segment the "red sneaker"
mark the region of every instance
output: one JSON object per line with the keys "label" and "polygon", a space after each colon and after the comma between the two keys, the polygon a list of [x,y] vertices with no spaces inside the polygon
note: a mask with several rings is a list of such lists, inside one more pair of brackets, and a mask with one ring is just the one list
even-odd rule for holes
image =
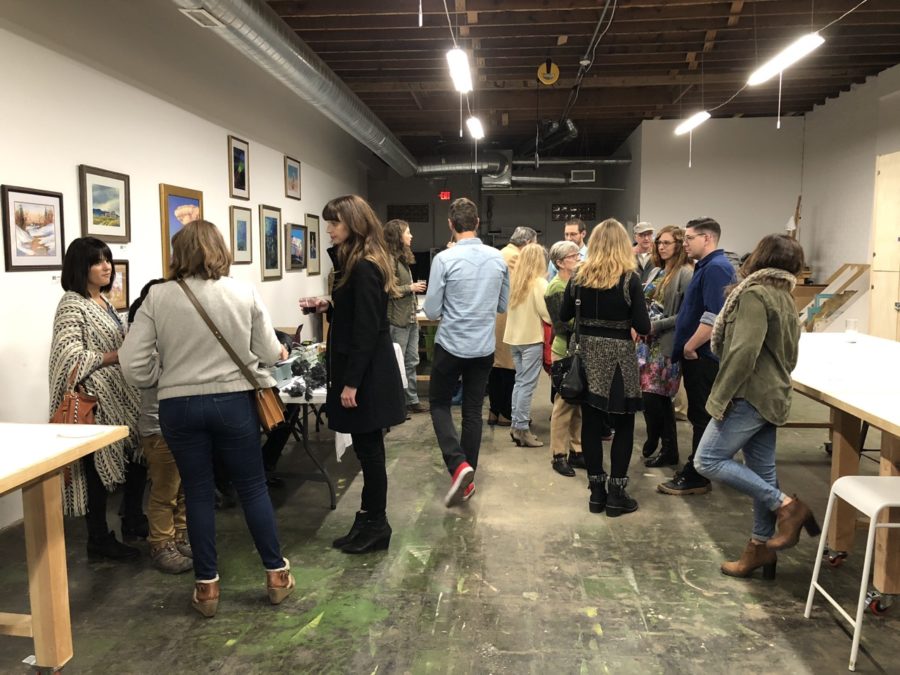
{"label": "red sneaker", "polygon": [[462,502],[466,502],[470,499],[473,494],[475,490],[475,485],[472,481],[465,489],[462,496]]}
{"label": "red sneaker", "polygon": [[474,477],[474,469],[466,462],[462,462],[455,471],[452,477],[450,489],[445,498],[445,506],[449,507],[460,504],[463,499],[464,491],[472,484]]}

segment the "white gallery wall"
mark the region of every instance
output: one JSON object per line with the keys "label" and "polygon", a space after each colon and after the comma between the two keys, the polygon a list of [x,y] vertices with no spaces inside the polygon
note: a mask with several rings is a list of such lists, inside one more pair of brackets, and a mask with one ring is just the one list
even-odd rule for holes
{"label": "white gallery wall", "polygon": [[[246,90],[254,95],[244,99],[233,97],[238,84],[224,77],[219,91],[214,81],[199,72],[204,97],[193,100],[177,80],[169,91],[127,82],[41,44],[53,41],[33,30],[41,25],[41,15],[26,13],[23,3],[0,10],[0,76],[5,94],[0,113],[4,150],[0,155],[0,184],[62,192],[66,242],[81,236],[77,167],[85,164],[130,175],[131,196],[131,243],[110,245],[114,257],[130,261],[130,296],[133,301],[144,282],[163,275],[158,185],[165,183],[202,191],[204,217],[217,224],[229,238],[229,205],[248,207],[253,211],[253,264],[233,266],[232,276],[257,285],[276,325],[294,326],[304,321],[297,306],[297,297],[324,293],[330,262],[322,252],[322,275],[309,277],[305,271],[284,273],[281,280],[261,282],[259,234],[259,204],[281,208],[283,222],[303,223],[306,212],[319,215],[326,201],[341,194],[365,192],[365,153],[355,141],[218,38],[202,35],[196,39],[210,41],[204,53],[215,52],[214,66],[226,72],[248,77]],[[54,311],[62,292],[58,272],[0,272],[3,329],[0,336],[0,422],[46,422],[48,415],[48,360]],[[250,202],[228,198],[227,134],[249,140]],[[284,153],[301,160],[302,202],[284,197]],[[19,493],[0,498],[0,528],[21,516]],[[102,9],[127,10],[128,3],[86,3]],[[6,9],[22,10],[12,21],[3,15]],[[190,111],[178,105],[180,90]],[[175,19],[186,21],[171,6]],[[107,21],[102,29],[115,33]],[[183,68],[177,78],[190,77]],[[322,221],[319,236],[327,237]],[[3,448],[6,453],[28,449]],[[179,23],[177,30],[193,30]],[[230,99],[230,109],[221,104]]]}

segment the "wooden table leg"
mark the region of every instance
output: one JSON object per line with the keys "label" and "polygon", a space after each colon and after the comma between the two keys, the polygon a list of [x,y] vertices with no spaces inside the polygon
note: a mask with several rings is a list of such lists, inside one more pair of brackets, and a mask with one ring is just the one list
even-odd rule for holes
{"label": "wooden table leg", "polygon": [[[885,594],[900,595],[900,529],[884,529],[877,530],[874,564],[874,575],[873,582],[875,589]],[[900,476],[900,438],[886,432],[882,432],[880,476]],[[882,513],[879,522],[900,522],[900,509],[894,508]]]}
{"label": "wooden table leg", "polygon": [[[840,477],[848,475],[857,475],[859,471],[861,422],[857,417],[832,407],[831,411],[832,435],[832,451],[831,480],[832,484]],[[855,534],[857,515],[856,509],[838,498],[835,503],[834,509],[828,533],[828,546],[833,551],[849,551],[852,547]]]}
{"label": "wooden table leg", "polygon": [[66,664],[73,656],[62,507],[61,478],[58,472],[22,489],[27,564],[29,576],[29,587],[36,665],[45,668],[59,668]]}

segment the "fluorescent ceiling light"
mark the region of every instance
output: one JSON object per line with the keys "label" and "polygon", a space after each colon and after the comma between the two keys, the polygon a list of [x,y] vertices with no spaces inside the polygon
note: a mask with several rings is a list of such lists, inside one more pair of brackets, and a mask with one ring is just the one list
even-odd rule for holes
{"label": "fluorescent ceiling light", "polygon": [[461,93],[469,93],[473,88],[471,74],[468,59],[466,52],[459,48],[453,48],[447,52],[446,56],[450,71],[450,74],[456,90]]}
{"label": "fluorescent ceiling light", "polygon": [[682,135],[694,129],[711,117],[710,113],[706,111],[702,111],[693,115],[679,124],[676,128],[674,133],[677,135]]}
{"label": "fluorescent ceiling light", "polygon": [[482,124],[479,118],[472,116],[466,120],[466,125],[473,139],[478,140],[484,138],[484,132]]}
{"label": "fluorescent ceiling light", "polygon": [[763,83],[770,79],[805,56],[824,43],[824,38],[815,32],[802,36],[752,73],[748,80],[747,84],[753,86]]}

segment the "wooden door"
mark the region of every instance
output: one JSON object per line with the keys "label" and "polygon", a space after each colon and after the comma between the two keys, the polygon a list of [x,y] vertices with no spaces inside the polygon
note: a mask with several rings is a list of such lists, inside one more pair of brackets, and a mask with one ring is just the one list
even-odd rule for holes
{"label": "wooden door", "polygon": [[900,152],[878,156],[876,163],[875,201],[873,213],[870,319],[869,332],[875,336],[896,340],[900,339]]}

